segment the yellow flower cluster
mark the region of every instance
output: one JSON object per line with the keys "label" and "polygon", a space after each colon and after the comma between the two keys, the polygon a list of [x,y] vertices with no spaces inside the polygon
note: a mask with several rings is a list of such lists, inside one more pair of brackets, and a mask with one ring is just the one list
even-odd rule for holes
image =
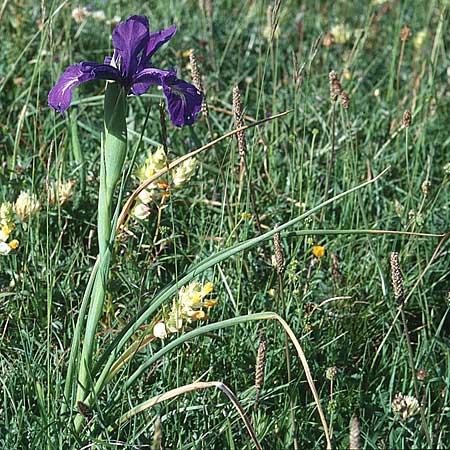
{"label": "yellow flower cluster", "polygon": [[17,249],[19,245],[19,242],[16,238],[8,242],[10,235],[13,231],[15,229],[15,225],[13,219],[13,208],[12,203],[6,202],[1,204],[0,209],[0,255],[5,255],[9,254],[11,250]]}
{"label": "yellow flower cluster", "polygon": [[156,324],[153,330],[154,337],[164,338],[170,333],[174,333],[180,331],[185,323],[190,323],[194,321],[207,320],[208,316],[203,309],[210,309],[217,304],[217,300],[209,297],[215,287],[210,281],[202,285],[196,282],[193,282],[188,285],[183,287],[179,290],[178,297],[173,300],[173,305],[170,314],[165,322],[161,321]]}
{"label": "yellow flower cluster", "polygon": [[[165,177],[161,177],[148,185],[139,195],[139,202],[133,210],[134,217],[141,220],[149,216],[151,210],[146,206],[153,200],[161,195],[163,198],[169,196],[169,180]],[[144,163],[136,172],[136,177],[142,182],[151,178],[158,172],[166,167],[169,163],[162,146],[159,146],[155,152],[150,152]],[[196,166],[196,162],[194,158],[189,158],[171,171],[171,184],[173,188],[177,188],[190,179],[194,173]]]}

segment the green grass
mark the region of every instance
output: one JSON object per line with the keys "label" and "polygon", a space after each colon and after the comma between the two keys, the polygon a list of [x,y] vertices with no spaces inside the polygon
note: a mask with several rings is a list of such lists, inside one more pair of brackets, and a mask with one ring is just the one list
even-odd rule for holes
{"label": "green grass", "polygon": [[[333,448],[349,448],[349,423],[353,414],[360,416],[362,448],[428,448],[418,414],[403,422],[390,408],[396,392],[415,396],[406,340],[390,280],[389,253],[398,250],[408,302],[404,307],[411,339],[415,371],[425,369],[426,379],[417,381],[433,448],[446,448],[450,439],[450,394],[449,243],[442,236],[450,230],[449,194],[448,3],[443,1],[369,2],[283,2],[277,15],[278,29],[272,41],[267,39],[267,1],[215,0],[212,19],[196,0],[161,2],[112,2],[91,1],[92,9],[103,9],[107,17],[147,14],[152,31],[176,23],[179,33],[153,57],[157,67],[177,66],[183,79],[192,80],[184,51],[195,48],[207,90],[210,130],[203,119],[183,130],[168,126],[170,157],[183,155],[234,129],[231,90],[238,83],[246,115],[257,120],[292,109],[290,114],[246,131],[250,180],[245,178],[239,198],[239,154],[234,136],[199,155],[195,177],[172,193],[162,214],[157,239],[157,203],[148,219],[128,222],[129,233],[117,238],[104,313],[99,325],[96,360],[103,364],[128,325],[161,298],[160,292],[190,272],[198,282],[213,280],[218,303],[211,311],[209,324],[271,310],[284,318],[295,333],[305,353],[332,435]],[[117,427],[120,416],[156,395],[196,381],[221,381],[231,389],[250,418],[263,449],[325,448],[325,437],[303,367],[293,346],[289,346],[292,378],[288,383],[283,327],[273,321],[252,321],[210,331],[175,347],[142,372],[131,385],[127,380],[165,346],[187,332],[152,342],[125,364],[90,404],[92,420],[75,431],[76,405],[64,396],[70,349],[84,292],[97,256],[96,226],[104,84],[96,81],[79,87],[66,120],[47,106],[47,93],[68,64],[84,60],[100,61],[111,52],[111,25],[90,18],[78,25],[70,15],[76,3],[5,1],[0,6],[2,38],[0,68],[0,202],[14,202],[22,190],[35,193],[41,209],[23,224],[18,219],[12,237],[21,241],[18,249],[0,258],[0,449],[121,448],[152,448],[155,420],[161,418],[162,444],[166,449],[254,449],[237,411],[223,394],[213,388],[192,392],[152,407]],[[159,113],[160,91],[153,89],[146,96],[129,98],[128,123],[129,153],[139,144],[135,168],[161,141]],[[280,234],[287,265],[282,281],[284,301],[280,298],[277,274],[272,265],[273,244],[270,238],[224,258],[224,250],[259,236],[250,195],[252,189],[264,233],[374,177],[390,167],[380,179],[308,215]],[[254,370],[260,329],[264,327],[268,340],[267,363],[259,407],[254,411]],[[73,198],[62,206],[50,205],[47,187],[53,181],[75,179]],[[352,102],[348,111],[330,101],[328,75],[335,69]],[[123,349],[151,334],[153,322],[171,310],[172,293],[133,335]],[[346,43],[323,46],[324,35],[338,24],[346,24],[351,34]],[[189,272],[214,254],[217,260],[204,271]],[[125,184],[125,200],[139,184],[132,176]],[[311,251],[314,244],[325,246],[326,256],[317,260]],[[400,31],[406,24],[412,32],[401,51]],[[406,129],[400,125],[406,109],[412,112],[412,125]],[[338,367],[332,394],[327,368]],[[374,234],[368,230],[407,232]],[[420,32],[425,31],[421,46],[416,42]]]}

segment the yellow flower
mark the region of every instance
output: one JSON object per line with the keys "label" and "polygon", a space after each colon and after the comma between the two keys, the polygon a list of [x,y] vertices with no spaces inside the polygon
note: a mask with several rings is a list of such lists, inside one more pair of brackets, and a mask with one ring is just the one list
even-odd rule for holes
{"label": "yellow flower", "polygon": [[270,290],[269,288],[268,295],[271,297],[275,297],[275,290],[276,289],[272,288]]}
{"label": "yellow flower", "polygon": [[8,225],[9,224],[2,224],[0,230],[0,242],[4,242],[8,239],[10,234],[12,230]]}
{"label": "yellow flower", "polygon": [[8,245],[10,246],[10,248],[14,250],[18,248],[19,246],[19,241],[17,239],[13,239],[15,240],[10,241]]}
{"label": "yellow flower", "polygon": [[343,44],[347,43],[350,39],[352,35],[352,31],[351,30],[347,25],[343,24],[340,24],[333,26],[330,31],[334,38],[334,42],[338,44]]}
{"label": "yellow flower", "polygon": [[325,247],[319,245],[315,245],[314,247],[313,245],[313,252],[314,256],[318,258],[322,258],[325,254]]}
{"label": "yellow flower", "polygon": [[191,321],[205,320],[209,318],[201,308],[211,308],[217,304],[217,299],[204,299],[213,291],[214,285],[210,281],[202,285],[197,282],[193,282],[185,286],[181,287],[178,294],[178,299],[174,299],[173,306],[166,323],[166,329],[171,333],[179,331],[182,327],[184,322],[190,323]]}
{"label": "yellow flower", "polygon": [[427,38],[427,31],[425,30],[421,30],[414,36],[413,41],[413,45],[416,50],[418,50],[422,47],[424,43]]}
{"label": "yellow flower", "polygon": [[209,299],[211,300],[206,300],[203,304],[203,306],[207,308],[211,308],[215,306],[217,303],[217,299]]}
{"label": "yellow flower", "polygon": [[206,319],[206,315],[204,311],[200,310],[196,310],[198,311],[193,311],[189,313],[190,317],[195,320],[202,320]]}
{"label": "yellow flower", "polygon": [[[136,175],[139,179],[141,181],[147,180],[160,170],[166,166],[166,158],[163,146],[159,146],[155,152],[153,153],[150,152],[147,158],[144,163],[137,171]],[[151,183],[146,189],[156,189],[157,186],[156,183]]]}
{"label": "yellow flower", "polygon": [[188,58],[189,58],[191,51],[191,49],[187,49],[189,50],[185,50],[182,54],[183,57]]}
{"label": "yellow flower", "polygon": [[203,295],[201,296],[205,296],[209,294],[213,291],[214,287],[213,283],[211,282],[207,282],[202,288],[201,294]]}
{"label": "yellow flower", "polygon": [[196,160],[193,158],[189,158],[178,166],[175,169],[173,173],[172,182],[174,186],[179,186],[190,179],[192,176],[196,167]]}
{"label": "yellow flower", "polygon": [[252,214],[251,213],[243,212],[241,214],[241,219],[244,220],[250,220],[252,218]]}

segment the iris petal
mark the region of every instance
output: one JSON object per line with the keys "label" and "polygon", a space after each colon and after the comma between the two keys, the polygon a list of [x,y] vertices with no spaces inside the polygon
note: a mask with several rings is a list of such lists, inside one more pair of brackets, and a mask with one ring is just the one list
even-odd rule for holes
{"label": "iris petal", "polygon": [[162,80],[163,91],[167,101],[167,105],[172,123],[176,126],[192,125],[196,119],[197,114],[200,112],[203,98],[201,92],[194,86],[176,77],[173,72],[164,77]]}
{"label": "iris petal", "polygon": [[139,55],[146,47],[149,37],[149,26],[147,18],[144,16],[131,16],[125,21],[120,23],[114,30],[112,34],[112,39],[115,50],[120,57],[120,66],[123,77],[127,79],[133,76],[137,69],[140,58]]}
{"label": "iris petal", "polygon": [[157,32],[150,33],[146,49],[146,59],[149,60],[152,56],[160,47],[171,39],[175,34],[177,30],[176,26],[174,24],[168,28]]}
{"label": "iris petal", "polygon": [[118,70],[111,66],[103,64],[99,64],[94,62],[83,62],[69,66],[66,70],[60,77],[58,81],[50,91],[48,97],[48,101],[49,105],[59,112],[64,113],[70,106],[72,99],[72,90],[80,84],[94,79],[113,80],[117,81],[121,78]]}
{"label": "iris petal", "polygon": [[142,70],[137,73],[133,81],[131,89],[131,93],[138,96],[143,94],[148,91],[149,88],[154,85],[162,85],[162,78],[172,72],[155,68],[148,68]]}

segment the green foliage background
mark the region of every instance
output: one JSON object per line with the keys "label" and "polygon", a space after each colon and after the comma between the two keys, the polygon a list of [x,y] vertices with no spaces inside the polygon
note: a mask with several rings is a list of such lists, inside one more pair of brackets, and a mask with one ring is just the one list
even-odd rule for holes
{"label": "green foliage background", "polygon": [[[248,412],[264,448],[272,449],[324,447],[323,431],[299,361],[291,355],[292,381],[288,387],[283,332],[277,324],[250,323],[200,337],[170,353],[128,389],[123,388],[128,375],[164,344],[156,340],[130,362],[92,407],[94,419],[79,433],[74,433],[68,417],[59,415],[69,349],[82,295],[97,253],[95,231],[104,84],[96,81],[80,87],[66,120],[47,107],[47,92],[67,65],[83,60],[100,61],[111,52],[111,24],[88,18],[79,25],[71,17],[72,9],[81,6],[105,11],[106,18],[148,15],[152,31],[175,23],[179,29],[174,39],[154,56],[157,67],[177,66],[182,77],[191,80],[185,50],[196,49],[210,107],[210,131],[204,119],[188,129],[169,128],[169,146],[174,159],[233,129],[231,98],[233,86],[239,84],[246,115],[257,120],[292,108],[290,115],[247,132],[250,181],[246,177],[239,197],[239,157],[235,139],[229,139],[199,157],[199,168],[191,182],[172,194],[163,215],[156,242],[156,207],[147,221],[129,223],[129,233],[118,240],[106,308],[99,333],[100,352],[154,294],[200,260],[231,245],[258,235],[249,193],[254,192],[258,216],[267,230],[319,204],[326,196],[336,195],[391,167],[379,181],[309,217],[298,229],[312,231],[307,237],[296,235],[295,229],[281,235],[287,267],[283,280],[284,308],[279,297],[277,276],[271,264],[272,242],[230,258],[200,276],[199,281],[213,280],[219,304],[211,311],[211,322],[256,312],[274,311],[285,317],[302,344],[332,430],[334,448],[348,448],[348,424],[353,413],[360,416],[363,448],[427,448],[418,416],[402,422],[390,409],[395,393],[414,394],[407,349],[390,283],[389,252],[399,250],[406,291],[411,296],[405,309],[414,353],[415,370],[424,369],[427,375],[418,385],[435,448],[445,448],[450,440],[449,263],[449,242],[439,237],[413,235],[319,234],[314,230],[390,230],[443,235],[449,228],[449,59],[448,2],[411,0],[403,2],[282,1],[273,38],[266,14],[273,2],[215,0],[211,17],[201,1],[188,0],[159,2],[37,2],[4,0],[1,6],[0,111],[0,201],[14,201],[22,190],[34,192],[41,202],[40,212],[13,231],[21,247],[0,260],[0,445],[4,449],[47,448],[83,448],[91,443],[100,448],[150,448],[155,418],[161,416],[164,449],[194,449],[253,448],[235,411],[220,394],[209,391],[188,394],[143,413],[119,429],[107,430],[121,414],[152,396],[199,379],[226,382]],[[143,136],[138,163],[161,142],[158,105],[162,95],[157,89],[129,101],[129,134],[131,147]],[[258,411],[253,413],[255,361],[260,327],[268,334],[266,377]],[[47,187],[56,180],[77,180],[72,200],[60,208],[49,204]],[[330,101],[328,75],[334,68],[352,101],[348,111]],[[350,32],[346,43],[323,44],[328,32],[343,23]],[[312,244],[324,245],[327,254],[319,260],[312,255]],[[325,369],[337,366],[332,395]],[[401,126],[403,112],[412,110],[412,124],[407,130]],[[399,32],[408,25],[411,35],[403,46]],[[137,186],[133,179],[127,185],[128,194]],[[142,129],[149,108],[151,119]]]}

